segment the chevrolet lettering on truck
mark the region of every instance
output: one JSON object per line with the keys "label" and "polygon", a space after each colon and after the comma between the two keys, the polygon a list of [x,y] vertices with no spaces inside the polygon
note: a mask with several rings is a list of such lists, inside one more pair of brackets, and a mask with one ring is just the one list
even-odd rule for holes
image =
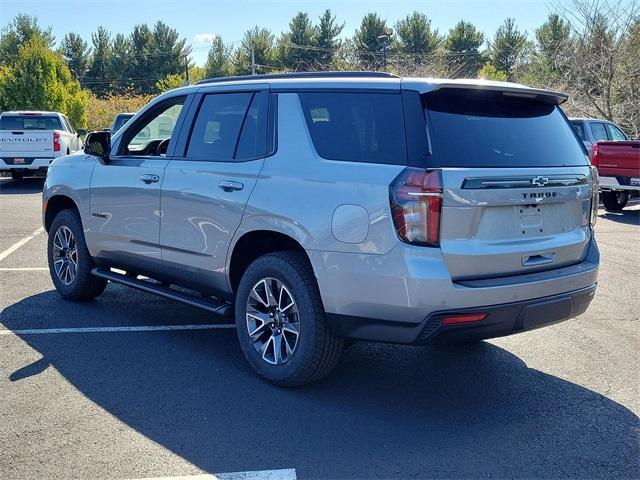
{"label": "chevrolet lettering on truck", "polygon": [[49,170],[43,194],[43,222],[48,235],[49,271],[56,289],[66,299],[78,301],[97,298],[111,281],[191,305],[233,320],[244,358],[261,377],[280,386],[300,385],[319,380],[334,369],[346,341],[363,340],[416,345],[469,342],[523,332],[564,321],[585,312],[595,293],[600,258],[593,230],[598,210],[598,177],[586,151],[560,107],[566,95],[505,82],[403,78],[380,72],[320,72],[211,79],[164,93],[143,108],[116,133],[96,132],[89,135],[83,153],[59,158]]}

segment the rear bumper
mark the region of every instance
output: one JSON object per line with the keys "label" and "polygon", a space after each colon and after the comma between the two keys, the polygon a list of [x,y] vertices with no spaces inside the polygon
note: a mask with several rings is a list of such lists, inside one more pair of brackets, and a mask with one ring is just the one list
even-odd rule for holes
{"label": "rear bumper", "polygon": [[637,181],[632,179],[640,178],[640,172],[638,177],[625,177],[603,176],[599,178],[599,186],[600,190],[619,190],[640,191],[640,184],[631,184]]}
{"label": "rear bumper", "polygon": [[56,158],[30,158],[24,160],[29,163],[21,164],[6,163],[4,159],[0,158],[0,171],[29,171],[46,170],[55,159]]}
{"label": "rear bumper", "polygon": [[[567,320],[585,312],[594,296],[596,288],[595,284],[586,288],[553,296],[505,304],[435,312],[417,324],[330,314],[329,318],[335,333],[343,337],[392,343],[419,345],[433,343],[443,343],[487,339],[519,333],[539,328]],[[478,313],[487,314],[486,318],[480,321],[452,324],[444,324],[442,319],[454,315],[475,314]]]}
{"label": "rear bumper", "polygon": [[593,236],[588,245],[582,262],[549,270],[529,272],[517,275],[485,279],[453,281],[439,249],[418,247],[398,243],[388,254],[380,255],[309,251],[309,256],[317,279],[325,310],[329,314],[417,325],[436,312],[469,309],[491,305],[502,305],[543,298],[580,290],[596,284],[599,266],[599,252]]}

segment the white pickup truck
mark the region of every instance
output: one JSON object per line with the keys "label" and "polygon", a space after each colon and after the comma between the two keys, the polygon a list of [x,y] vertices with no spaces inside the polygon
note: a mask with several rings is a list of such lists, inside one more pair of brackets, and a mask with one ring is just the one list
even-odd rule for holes
{"label": "white pickup truck", "polygon": [[26,111],[14,112],[8,111],[0,114],[0,171],[4,174],[10,172],[13,179],[19,180],[26,176],[44,174],[53,160],[58,157],[76,152],[83,147],[80,135],[87,133],[82,130],[76,131],[64,114],[56,112],[36,111]]}

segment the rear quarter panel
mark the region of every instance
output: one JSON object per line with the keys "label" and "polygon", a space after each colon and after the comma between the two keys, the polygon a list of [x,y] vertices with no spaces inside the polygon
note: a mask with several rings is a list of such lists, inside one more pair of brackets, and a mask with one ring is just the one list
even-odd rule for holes
{"label": "rear quarter panel", "polygon": [[279,93],[278,149],[276,154],[266,159],[258,181],[248,202],[242,222],[235,236],[236,240],[245,233],[256,230],[271,230],[286,234],[297,240],[307,250],[312,250],[377,254],[387,253],[397,241],[390,214],[389,199],[389,185],[404,167],[400,166],[325,160],[316,154],[302,111],[297,94],[293,93]]}

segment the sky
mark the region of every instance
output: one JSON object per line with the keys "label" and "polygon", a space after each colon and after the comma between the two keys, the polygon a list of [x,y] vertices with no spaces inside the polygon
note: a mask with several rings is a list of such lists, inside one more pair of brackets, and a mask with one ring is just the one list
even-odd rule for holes
{"label": "sky", "polygon": [[197,65],[204,64],[212,35],[219,35],[227,43],[238,44],[246,30],[256,25],[268,28],[277,35],[288,29],[288,21],[299,11],[306,11],[315,21],[327,7],[336,15],[339,22],[346,22],[342,37],[350,37],[358,27],[361,19],[367,12],[377,12],[390,26],[415,10],[425,14],[432,20],[432,26],[444,34],[461,19],[472,22],[489,39],[506,17],[514,17],[520,29],[532,36],[536,28],[544,22],[550,11],[551,2],[561,4],[563,0],[369,0],[296,0],[236,0],[17,0],[0,0],[0,25],[4,27],[18,12],[37,16],[41,25],[50,26],[58,42],[67,32],[74,31],[90,42],[90,34],[103,24],[113,35],[117,33],[128,34],[136,24],[145,23],[152,25],[160,19],[175,29],[193,46],[192,58]]}

